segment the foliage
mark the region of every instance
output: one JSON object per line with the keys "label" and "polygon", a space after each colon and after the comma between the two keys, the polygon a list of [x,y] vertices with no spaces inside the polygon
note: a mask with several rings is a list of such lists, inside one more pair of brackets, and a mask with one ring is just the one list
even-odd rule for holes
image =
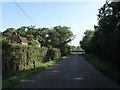
{"label": "foliage", "polygon": [[[119,55],[120,51],[120,11],[119,13],[120,9],[120,1],[118,2],[112,2],[106,1],[106,3],[99,9],[98,20],[98,24],[99,25],[95,26],[95,30],[93,36],[90,41],[91,42],[84,45],[83,46],[84,48],[87,44],[88,49],[87,48],[85,49],[90,51],[89,52],[90,53],[92,53],[99,57],[103,60],[105,60],[109,62],[111,62],[115,64],[116,64],[116,66],[120,67],[120,59]],[[84,41],[86,40],[83,40],[82,43],[86,43]],[[90,47],[90,50],[89,49]]]}
{"label": "foliage", "polygon": [[22,36],[26,36],[27,30],[26,32],[27,27],[26,26],[22,26],[15,31],[20,34]]}
{"label": "foliage", "polygon": [[71,38],[69,38],[73,36],[73,35],[71,31],[69,30],[70,28],[65,26],[61,27],[63,26],[54,26],[56,27],[52,27],[54,28],[48,32],[49,38],[51,41],[51,46],[57,47],[61,47],[60,46],[65,44],[71,41]]}
{"label": "foliage", "polygon": [[30,69],[31,70],[26,70],[21,72],[21,71],[18,72],[6,79],[3,79],[2,83],[3,89],[6,88],[10,88],[23,81],[21,80],[24,79],[25,79],[30,77],[43,70],[48,68],[48,67],[53,65],[59,61],[60,59],[61,58],[51,61],[41,64],[40,64],[36,66],[36,70]]}
{"label": "foliage", "polygon": [[76,46],[72,45],[74,46],[70,46],[70,50],[73,51],[82,51],[82,48],[80,46]]}
{"label": "foliage", "polygon": [[[3,32],[2,33],[4,38],[6,38],[10,36],[14,31],[16,31],[22,36],[27,37],[28,41],[29,41],[28,46],[17,44],[19,43],[9,43],[5,40],[7,39],[2,39],[3,43],[2,44],[2,62],[3,66],[2,70],[3,74],[3,78],[5,78],[10,75],[19,71],[22,71],[32,69],[36,69],[36,66],[42,63],[56,59],[62,56],[64,56],[70,53],[70,46],[66,44],[69,42],[73,39],[73,35],[69,27],[63,26],[56,26],[50,29],[48,28],[40,28],[36,29],[35,26],[23,26],[15,30],[14,28],[9,28]],[[37,47],[37,46],[41,44],[41,47]],[[48,48],[49,47],[51,48]]]}
{"label": "foliage", "polygon": [[86,30],[84,33],[85,36],[83,38],[81,42],[80,40],[80,44],[83,50],[84,48],[85,52],[88,52],[86,53],[90,52],[90,45],[89,47],[90,43],[90,42],[92,38],[94,31],[90,30]]}
{"label": "foliage", "polygon": [[81,55],[85,53],[83,49],[82,50],[81,46],[76,46],[72,45],[74,46],[70,46],[70,53],[73,54],[81,54]]}
{"label": "foliage", "polygon": [[30,39],[28,44],[31,45],[36,46],[40,46],[40,42],[39,44],[38,40],[31,39],[31,41]]}
{"label": "foliage", "polygon": [[47,60],[43,62],[51,61],[51,60],[59,58],[61,55],[60,50],[56,48],[53,48],[49,47],[45,58],[47,58],[44,60]]}
{"label": "foliage", "polygon": [[41,46],[48,46],[47,37],[49,29],[47,28],[38,28],[36,32],[34,34],[35,38],[38,38],[38,40],[41,44]]}
{"label": "foliage", "polygon": [[68,47],[70,47],[66,44],[71,41],[73,37],[73,33],[69,30],[70,28],[65,26],[61,27],[63,26],[55,26],[57,27],[53,27],[53,29],[48,32],[49,37],[48,35],[47,39],[48,37],[47,41],[48,39],[48,44],[53,47],[56,47],[60,49],[61,53],[62,56],[67,55],[68,51],[69,53]]}
{"label": "foliage", "polygon": [[[9,75],[15,72],[19,71],[28,70],[33,68],[36,69],[36,65],[43,63],[45,60],[46,62],[46,60],[48,56],[46,55],[48,51],[47,51],[48,49],[44,47],[38,48],[40,47],[30,46],[22,45],[14,43],[9,43],[4,41],[2,44],[2,70],[3,78],[4,78]],[[60,55],[58,56],[57,57],[55,53],[51,54],[53,55],[49,55],[49,57],[55,56],[51,59],[56,59],[60,57]],[[55,52],[58,54],[61,52]],[[48,59],[47,61],[49,61]]]}
{"label": "foliage", "polygon": [[65,44],[60,47],[61,55],[64,56],[68,56],[66,55],[70,54],[70,45]]}
{"label": "foliage", "polygon": [[11,35],[15,30],[14,28],[6,28],[8,29],[3,32],[2,31],[2,35],[7,37]]}
{"label": "foliage", "polygon": [[64,26],[59,26],[61,25],[57,26],[56,26],[50,29],[48,28],[35,28],[35,26],[22,26],[19,28],[15,30],[15,29],[13,30],[12,28],[8,28],[6,31],[2,32],[3,36],[6,37],[10,36],[14,30],[15,31],[19,33],[17,34],[20,34],[22,36],[27,37],[28,41],[29,41],[29,45],[38,46],[39,42],[41,45],[42,46],[43,46],[55,48],[59,48],[61,52],[62,57],[63,55],[67,55],[62,53],[65,53],[62,46],[64,46],[64,49],[68,50],[66,49],[69,49],[65,46],[67,46],[66,44],[71,41],[73,40],[74,36],[72,32],[71,30],[70,32],[70,27]]}
{"label": "foliage", "polygon": [[120,84],[120,80],[119,75],[120,77],[120,72],[118,68],[116,68],[116,67],[113,63],[102,60],[95,56],[91,54],[87,54],[83,56],[85,59],[98,69],[106,75],[108,76],[116,82]]}

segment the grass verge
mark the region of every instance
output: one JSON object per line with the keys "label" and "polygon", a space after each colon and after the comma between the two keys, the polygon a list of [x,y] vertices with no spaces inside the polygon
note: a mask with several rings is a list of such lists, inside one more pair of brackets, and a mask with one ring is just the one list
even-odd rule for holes
{"label": "grass verge", "polygon": [[105,75],[109,77],[114,81],[119,84],[120,84],[120,74],[119,69],[115,67],[115,65],[109,62],[102,60],[95,56],[91,54],[86,54],[82,56],[86,59],[85,60],[89,62],[99,70],[105,74]]}
{"label": "grass verge", "polygon": [[10,77],[6,79],[2,80],[2,86],[3,90],[5,88],[10,88],[20,83],[22,79],[26,79],[31,77],[32,76],[45,69],[46,69],[51,66],[55,64],[62,59],[60,57],[59,59],[50,61],[37,66],[36,69],[37,70],[32,69],[24,71],[18,72],[15,74],[14,74]]}

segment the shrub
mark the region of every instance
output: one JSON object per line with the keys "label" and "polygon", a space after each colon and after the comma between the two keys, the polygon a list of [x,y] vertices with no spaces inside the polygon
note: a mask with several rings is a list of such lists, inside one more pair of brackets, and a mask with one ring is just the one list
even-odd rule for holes
{"label": "shrub", "polygon": [[60,49],[61,53],[62,56],[66,56],[66,55],[70,54],[70,46],[66,44],[67,45],[63,45]]}
{"label": "shrub", "polygon": [[47,49],[49,48],[43,47],[38,47],[27,45],[29,46],[13,43],[3,42],[2,45],[2,70],[3,78],[5,78],[5,77],[10,75],[11,74],[12,74],[17,71],[29,70],[30,69],[35,69],[36,65],[38,65],[42,63],[50,60],[59,58],[61,56],[60,53],[59,49],[55,48]]}
{"label": "shrub", "polygon": [[47,53],[45,57],[45,61],[43,62],[45,62],[56,59],[61,57],[61,54],[59,49],[55,48],[48,48],[48,49]]}

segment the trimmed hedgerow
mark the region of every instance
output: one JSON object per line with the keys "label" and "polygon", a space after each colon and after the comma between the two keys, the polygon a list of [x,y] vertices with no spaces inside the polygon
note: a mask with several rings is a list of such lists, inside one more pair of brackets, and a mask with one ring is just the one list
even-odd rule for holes
{"label": "trimmed hedgerow", "polygon": [[9,76],[18,71],[20,71],[32,69],[36,69],[36,65],[37,65],[41,64],[50,60],[56,59],[60,57],[61,57],[60,50],[56,48],[53,48],[49,49],[45,47],[38,47],[27,45],[29,46],[23,45],[22,45],[14,43],[2,42],[2,72],[3,78],[7,78],[5,77]]}
{"label": "trimmed hedgerow", "polygon": [[45,62],[56,59],[60,57],[61,57],[60,49],[54,48],[48,48],[45,58],[44,62]]}

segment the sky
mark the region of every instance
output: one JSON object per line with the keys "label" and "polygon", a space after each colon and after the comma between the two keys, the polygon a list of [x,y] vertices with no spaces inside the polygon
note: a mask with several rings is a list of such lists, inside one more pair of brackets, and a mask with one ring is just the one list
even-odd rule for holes
{"label": "sky", "polygon": [[[32,25],[36,27],[37,28],[41,27],[51,28],[55,26],[61,25],[62,26],[66,26],[70,27],[70,30],[74,33],[72,34],[76,35],[75,39],[69,44],[77,46],[79,45],[79,41],[82,40],[84,33],[87,30],[85,29],[89,29],[94,30],[94,25],[97,25],[97,19],[98,9],[103,6],[103,4],[106,2],[17,2],[17,4],[16,5],[15,2],[2,2],[2,27],[1,31],[3,31],[7,29],[8,28],[12,27],[16,29],[22,26],[28,26]],[[23,13],[17,5],[18,4],[24,11],[28,16],[28,17]]]}

